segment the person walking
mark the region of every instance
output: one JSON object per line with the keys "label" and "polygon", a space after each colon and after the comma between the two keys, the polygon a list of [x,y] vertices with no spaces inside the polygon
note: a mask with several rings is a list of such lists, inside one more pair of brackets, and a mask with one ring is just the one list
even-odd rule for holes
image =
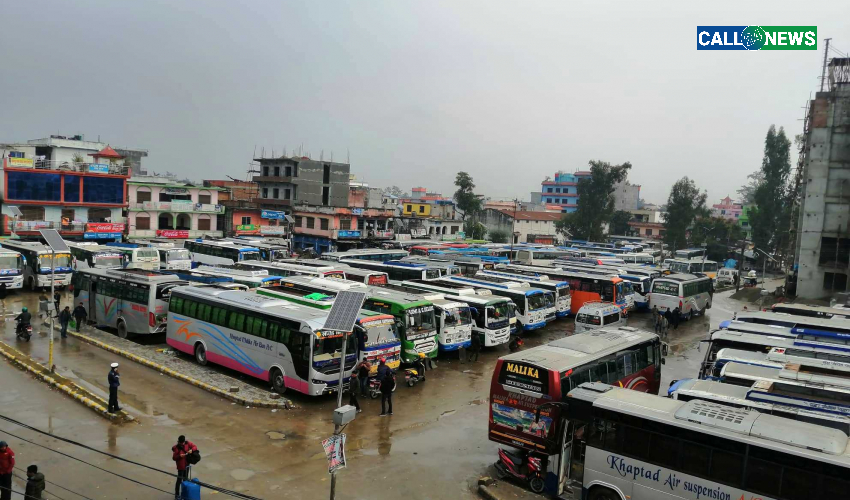
{"label": "person walking", "polygon": [[86,321],[87,316],[87,312],[84,306],[83,307],[83,302],[80,302],[78,306],[74,309],[72,314],[75,320],[76,324],[76,330],[78,333],[80,332],[81,324]]}
{"label": "person walking", "polygon": [[359,374],[357,369],[352,372],[350,379],[349,386],[349,402],[348,404],[355,407],[358,413],[362,412],[361,407],[360,407],[357,394],[359,390],[359,386],[358,382]]}
{"label": "person walking", "polygon": [[0,441],[0,500],[11,500],[12,476],[15,464],[15,453],[8,446],[5,441]]}
{"label": "person walking", "polygon": [[659,320],[661,336],[666,339],[668,328],[668,324],[667,317],[663,314],[659,313],[659,317],[658,322]]}
{"label": "person walking", "polygon": [[55,309],[55,313],[58,317],[58,315],[60,311],[60,303],[61,295],[59,291],[55,290],[53,298]]}
{"label": "person walking", "polygon": [[69,305],[65,307],[59,315],[59,320],[61,327],[61,338],[67,338],[67,328],[72,316]]}
{"label": "person walking", "polygon": [[481,348],[481,341],[480,336],[477,332],[472,332],[470,351],[468,361],[473,361],[473,359],[478,362],[479,355]]}
{"label": "person walking", "polygon": [[172,447],[172,459],[176,462],[177,476],[175,486],[175,500],[179,500],[183,481],[189,479],[189,470],[190,466],[187,456],[193,452],[198,450],[197,446],[191,442],[186,440],[185,435],[180,435],[175,446]]}
{"label": "person walking", "polygon": [[109,395],[108,412],[115,413],[121,410],[118,404],[118,388],[120,385],[120,375],[118,369],[119,364],[117,362],[111,364],[111,369],[108,375]]}
{"label": "person walking", "polygon": [[652,312],[654,320],[655,333],[658,334],[661,326],[661,317],[657,308],[657,306],[653,306]]}
{"label": "person walking", "polygon": [[371,370],[371,364],[366,357],[358,364],[356,372],[358,372],[357,379],[359,383],[360,395],[366,397],[368,394],[369,375]]}
{"label": "person walking", "polygon": [[673,329],[677,331],[679,324],[681,318],[681,314],[680,310],[677,306],[673,311],[672,315],[672,319]]}
{"label": "person walking", "polygon": [[[395,388],[395,382],[392,370],[387,368],[386,374],[381,380],[381,384],[380,388],[382,395],[381,405],[382,411],[380,416],[393,415],[392,398],[393,391]],[[389,411],[387,414],[385,404],[388,404]]]}
{"label": "person walking", "polygon": [[27,481],[25,491],[24,500],[42,500],[42,493],[45,489],[45,478],[43,473],[38,472],[38,467],[35,465],[29,465],[26,472],[27,476]]}

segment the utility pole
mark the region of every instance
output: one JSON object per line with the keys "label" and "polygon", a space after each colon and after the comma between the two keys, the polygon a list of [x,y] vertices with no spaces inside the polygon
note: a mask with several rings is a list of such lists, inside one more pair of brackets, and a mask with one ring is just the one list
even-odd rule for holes
{"label": "utility pole", "polygon": [[738,261],[738,278],[736,282],[736,293],[740,288],[740,283],[742,279],[743,266],[743,262],[745,258],[744,254],[746,246],[746,240],[742,238],[741,245],[740,258]]}
{"label": "utility pole", "polygon": [[823,58],[822,74],[821,81],[820,92],[823,92],[824,88],[824,84],[826,79],[826,70],[828,58],[828,54],[830,42],[831,38],[826,38],[825,41],[824,60]]}

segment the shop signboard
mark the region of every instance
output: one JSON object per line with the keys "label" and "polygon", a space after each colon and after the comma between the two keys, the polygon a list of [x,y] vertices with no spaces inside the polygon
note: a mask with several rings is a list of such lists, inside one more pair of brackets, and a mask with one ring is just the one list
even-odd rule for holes
{"label": "shop signboard", "polygon": [[11,157],[7,159],[7,166],[11,167],[22,168],[33,168],[34,163],[32,158],[19,158]]}
{"label": "shop signboard", "polygon": [[286,212],[281,211],[265,210],[261,210],[261,218],[268,219],[286,220]]}
{"label": "shop signboard", "polygon": [[125,227],[125,223],[86,223],[86,232],[95,233],[120,233],[124,231]]}
{"label": "shop signboard", "polygon": [[156,233],[158,237],[169,238],[185,239],[189,238],[189,230],[157,230]]}
{"label": "shop signboard", "polygon": [[88,173],[98,173],[109,174],[109,166],[110,165],[106,164],[93,163],[88,165]]}
{"label": "shop signboard", "polygon": [[337,233],[337,237],[340,238],[359,238],[361,233],[359,230],[339,230]]}
{"label": "shop signboard", "polygon": [[111,232],[85,232],[83,236],[85,240],[100,239],[122,239],[122,232],[109,233]]}

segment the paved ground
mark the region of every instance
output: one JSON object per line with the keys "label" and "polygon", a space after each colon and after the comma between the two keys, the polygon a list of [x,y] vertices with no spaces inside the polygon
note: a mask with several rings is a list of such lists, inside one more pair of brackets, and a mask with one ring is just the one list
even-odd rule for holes
{"label": "paved ground", "polygon": [[[0,376],[6,383],[0,395],[0,413],[100,449],[171,470],[170,448],[180,433],[199,445],[204,457],[195,474],[203,480],[263,498],[327,498],[330,480],[320,442],[332,432],[331,414],[336,399],[291,396],[298,408],[288,411],[242,407],[120,357],[122,368],[121,404],[138,419],[138,424],[111,424],[61,394],[54,392],[5,362],[0,362]],[[395,416],[379,417],[380,401],[361,401],[365,411],[347,428],[349,468],[338,474],[339,498],[413,499],[474,498],[479,475],[486,474],[496,455],[496,445],[487,440],[487,400],[493,365],[505,348],[485,351],[477,363],[461,364],[457,358],[441,360],[425,382],[413,388],[400,385],[395,397]],[[120,479],[3,434],[8,431],[50,446],[168,491],[174,481],[156,473],[125,465],[40,437],[6,423],[0,423],[0,437],[10,443],[23,467],[37,462],[48,479],[97,499],[166,499],[170,496]],[[673,379],[695,376],[701,356],[695,351],[699,338],[742,306],[724,293],[716,294],[715,305],[706,317],[684,323],[669,336],[673,351],[663,370],[662,389]],[[56,342],[56,369],[94,391],[105,394],[107,369],[117,356],[83,342],[71,339]],[[572,330],[571,320],[564,320],[528,337],[528,347],[565,335]],[[36,333],[29,345],[16,345],[36,357],[46,359],[46,331],[36,326]],[[5,311],[18,311],[24,303],[33,308],[35,297],[27,292],[10,295],[4,302]],[[629,321],[631,326],[646,326],[648,315],[634,315]],[[3,338],[14,345],[13,322],[7,322]]]}

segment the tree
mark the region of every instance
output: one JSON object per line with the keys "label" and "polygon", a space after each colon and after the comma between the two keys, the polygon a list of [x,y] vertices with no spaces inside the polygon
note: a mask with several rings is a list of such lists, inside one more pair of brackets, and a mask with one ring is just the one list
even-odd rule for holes
{"label": "tree", "polygon": [[402,189],[395,185],[388,187],[383,189],[381,193],[391,195],[398,197],[407,197],[407,193],[405,193]]}
{"label": "tree", "polygon": [[496,229],[497,230],[492,230],[488,232],[489,238],[493,243],[508,243],[509,241],[510,232],[506,230]]}
{"label": "tree", "polygon": [[464,222],[464,231],[468,239],[480,240],[484,239],[487,232],[487,228],[480,222],[471,219]]}
{"label": "tree", "polygon": [[749,180],[748,183],[737,190],[742,204],[753,204],[755,201],[755,192],[764,179],[762,172],[759,170],[747,176]]}
{"label": "tree", "polygon": [[616,184],[625,180],[632,165],[628,162],[618,165],[612,165],[607,162],[593,160],[589,162],[591,174],[590,178],[583,178],[579,180],[577,187],[578,196],[577,209],[569,219],[572,230],[569,231],[574,238],[596,241],[603,238],[602,227],[603,223],[610,221],[614,211],[614,199],[613,195]]}
{"label": "tree", "polygon": [[481,210],[481,201],[479,197],[475,195],[473,191],[475,187],[472,177],[467,172],[459,172],[456,177],[455,184],[458,188],[454,195],[454,199],[458,208],[462,213],[462,220],[466,221],[467,216],[472,215]]}
{"label": "tree", "polygon": [[754,195],[755,206],[751,211],[749,220],[752,227],[752,239],[755,246],[769,253],[773,253],[778,247],[783,235],[788,229],[791,208],[788,202],[789,179],[790,171],[790,143],[782,127],[777,133],[775,126],[771,125],[765,139],[764,154],[760,173],[763,179],[756,189]]}
{"label": "tree", "polygon": [[566,239],[571,239],[575,237],[579,230],[576,225],[576,219],[574,211],[573,213],[566,213],[562,215],[561,219],[555,222],[556,232],[561,235]]}
{"label": "tree", "polygon": [[706,250],[707,259],[716,261],[721,263],[727,259],[729,251],[729,246],[736,247],[736,243],[743,237],[743,232],[739,226],[734,222],[723,218],[715,217],[700,216],[694,222],[692,227],[690,244],[695,247],[705,246]]}
{"label": "tree", "polygon": [[632,214],[629,212],[620,210],[613,213],[609,223],[609,234],[614,235],[628,235],[630,228],[628,223],[632,218]]}
{"label": "tree", "polygon": [[707,217],[709,212],[706,206],[707,193],[698,189],[694,182],[685,176],[672,186],[667,203],[667,212],[663,215],[665,228],[664,242],[668,244],[671,251],[686,247],[688,231],[695,219],[700,216]]}

